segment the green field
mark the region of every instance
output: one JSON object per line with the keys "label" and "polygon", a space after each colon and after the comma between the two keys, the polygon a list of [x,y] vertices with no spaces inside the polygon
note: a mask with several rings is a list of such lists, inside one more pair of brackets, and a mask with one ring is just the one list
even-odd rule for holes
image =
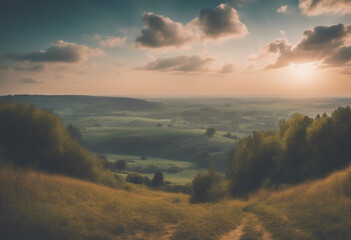
{"label": "green field", "polygon": [[[140,160],[140,156],[125,155],[115,154],[106,154],[109,161],[113,162],[117,160],[124,159],[127,163],[127,168],[132,168],[136,166],[145,168],[146,167],[152,165],[162,168],[168,168],[166,167],[176,166],[181,168],[184,170],[177,173],[164,173],[164,177],[165,181],[169,181],[173,184],[186,184],[191,182],[198,171],[193,163],[185,161],[179,161],[168,159],[149,157],[145,160]],[[147,176],[152,180],[154,173],[142,173],[142,175]],[[122,176],[126,177],[126,173]]]}
{"label": "green field", "polygon": [[[194,162],[202,160],[210,161],[214,162],[219,169],[224,169],[229,151],[232,149],[236,141],[222,136],[225,132],[219,130],[213,137],[205,136],[205,129],[190,129],[174,127],[87,127],[82,132],[83,138],[82,142],[85,147],[94,152],[109,154],[119,154],[137,156],[147,156],[157,158]],[[196,159],[197,154],[204,153],[208,153],[208,159]],[[200,165],[198,166],[209,166],[207,165]]]}

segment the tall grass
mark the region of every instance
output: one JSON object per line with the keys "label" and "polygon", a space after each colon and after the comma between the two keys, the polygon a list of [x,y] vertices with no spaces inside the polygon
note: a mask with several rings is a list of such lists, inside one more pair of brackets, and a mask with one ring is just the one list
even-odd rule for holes
{"label": "tall grass", "polygon": [[335,172],[326,178],[310,182],[304,183],[275,193],[262,191],[252,198],[249,205],[244,209],[251,211],[260,216],[261,220],[272,233],[276,239],[351,239],[351,166],[346,169]]}
{"label": "tall grass", "polygon": [[188,195],[182,194],[175,194],[152,191],[136,186],[129,186],[128,190],[114,189],[104,186],[56,175],[50,175],[29,170],[21,170],[8,167],[0,167],[0,239],[130,239],[134,239],[138,236],[159,238],[165,235],[169,226],[174,226],[173,239],[218,239],[219,235],[234,228],[240,223],[244,213],[241,209],[245,203],[237,201],[224,201],[220,205],[208,204],[190,205]]}

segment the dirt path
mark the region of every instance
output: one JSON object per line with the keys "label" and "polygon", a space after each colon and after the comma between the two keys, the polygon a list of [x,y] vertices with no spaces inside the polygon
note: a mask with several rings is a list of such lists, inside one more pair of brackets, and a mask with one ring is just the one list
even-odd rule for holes
{"label": "dirt path", "polygon": [[253,231],[257,233],[260,237],[261,240],[273,240],[271,233],[267,230],[255,215],[251,214],[249,216],[245,217],[240,225],[235,229],[221,236],[220,240],[240,240],[242,237],[246,232],[244,231]]}
{"label": "dirt path", "polygon": [[176,231],[176,227],[177,228],[179,224],[167,224],[165,228],[165,234],[161,236],[151,235],[146,235],[145,232],[137,232],[135,235],[127,237],[126,239],[131,240],[171,240],[173,235]]}
{"label": "dirt path", "polygon": [[241,237],[244,233],[244,227],[246,223],[247,218],[244,218],[241,224],[235,229],[229,232],[224,235],[221,236],[220,240],[240,240]]}

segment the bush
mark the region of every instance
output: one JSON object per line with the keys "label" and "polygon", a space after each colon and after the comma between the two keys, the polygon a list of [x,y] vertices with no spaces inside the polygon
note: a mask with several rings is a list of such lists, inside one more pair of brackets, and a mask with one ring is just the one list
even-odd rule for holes
{"label": "bush", "polygon": [[210,137],[214,136],[214,135],[216,131],[213,127],[208,127],[210,128],[207,128],[205,135],[210,136]]}
{"label": "bush", "polygon": [[122,170],[126,169],[126,167],[127,165],[125,160],[117,160],[113,165],[115,169]]}
{"label": "bush", "polygon": [[144,177],[142,175],[134,173],[130,173],[129,175],[128,173],[128,177],[127,175],[126,181],[134,184],[143,184],[144,182]]}
{"label": "bush", "polygon": [[227,184],[223,180],[215,167],[211,167],[207,172],[199,172],[193,180],[193,189],[190,201],[194,203],[205,202],[215,202],[219,200],[227,195]]}
{"label": "bush", "polygon": [[163,173],[161,172],[156,172],[154,175],[153,180],[152,178],[150,186],[154,187],[158,187],[164,185],[164,180]]}

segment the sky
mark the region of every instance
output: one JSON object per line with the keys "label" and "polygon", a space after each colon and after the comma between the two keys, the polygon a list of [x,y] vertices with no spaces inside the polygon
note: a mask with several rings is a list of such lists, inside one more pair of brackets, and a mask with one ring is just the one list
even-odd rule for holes
{"label": "sky", "polygon": [[0,4],[0,95],[17,94],[63,94],[160,97],[205,96],[341,96],[351,96],[351,0],[230,0],[226,1],[212,0],[62,0],[3,0]]}

